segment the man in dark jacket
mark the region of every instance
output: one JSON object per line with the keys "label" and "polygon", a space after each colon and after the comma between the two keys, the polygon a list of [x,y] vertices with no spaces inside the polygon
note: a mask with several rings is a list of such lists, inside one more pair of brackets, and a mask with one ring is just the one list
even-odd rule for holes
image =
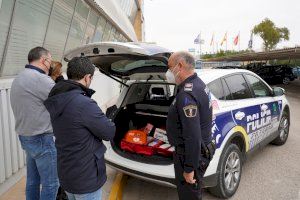
{"label": "man in dark jacket", "polygon": [[101,140],[112,140],[115,133],[115,124],[108,119],[100,109],[95,101],[90,98],[95,91],[88,89],[91,83],[95,68],[89,59],[85,57],[75,57],[68,63],[67,74],[69,80],[60,81],[54,86],[49,95],[48,99],[44,103],[50,115],[54,133],[56,139],[55,143],[57,150],[58,174],[61,186],[67,193],[70,200],[77,200],[75,199],[86,200],[101,199],[101,188],[107,180],[106,171],[104,159],[104,155],[106,148]]}

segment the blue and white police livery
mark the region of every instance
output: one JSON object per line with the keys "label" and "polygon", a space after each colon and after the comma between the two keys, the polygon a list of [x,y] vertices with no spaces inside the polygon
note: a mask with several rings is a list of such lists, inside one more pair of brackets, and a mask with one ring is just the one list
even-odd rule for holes
{"label": "blue and white police livery", "polygon": [[[238,69],[199,69],[196,73],[207,86],[210,94],[210,102],[213,109],[212,137],[215,139],[217,148],[214,156],[208,167],[204,176],[204,184],[214,195],[225,198],[232,196],[236,191],[240,181],[242,170],[242,165],[248,155],[267,144],[283,145],[288,138],[290,122],[290,108],[283,89],[277,87],[272,88],[258,76],[250,71]],[[95,43],[82,46],[65,54],[65,60],[69,60],[73,57],[83,55],[88,56],[101,72],[123,85],[117,102],[109,103],[114,106],[108,107],[107,114],[116,124],[116,135],[113,143],[105,143],[107,150],[105,157],[107,164],[116,169],[130,175],[157,183],[174,186],[174,168],[171,159],[155,155],[148,157],[122,151],[119,146],[121,140],[129,129],[140,128],[149,122],[158,127],[164,127],[169,107],[174,100],[177,87],[166,82],[164,75],[167,69],[167,62],[170,51],[152,44],[138,43]],[[194,108],[186,108],[185,112],[187,116],[193,116]],[[192,84],[186,84],[184,90],[189,91],[196,89]],[[94,89],[101,93],[101,86],[94,85]]]}

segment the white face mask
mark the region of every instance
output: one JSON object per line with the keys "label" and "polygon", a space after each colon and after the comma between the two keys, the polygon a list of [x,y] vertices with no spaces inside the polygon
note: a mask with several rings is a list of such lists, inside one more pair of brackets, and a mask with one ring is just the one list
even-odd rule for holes
{"label": "white face mask", "polygon": [[168,69],[167,73],[166,71],[166,76],[167,82],[171,83],[175,83],[175,77],[173,73],[172,73],[170,69]]}
{"label": "white face mask", "polygon": [[[178,76],[179,72],[175,73],[177,74],[175,76],[172,71],[169,69],[168,70],[165,75],[167,80],[167,82],[172,83],[174,83],[175,85],[176,81],[176,77]],[[174,69],[178,68],[176,67],[178,66],[174,67]]]}

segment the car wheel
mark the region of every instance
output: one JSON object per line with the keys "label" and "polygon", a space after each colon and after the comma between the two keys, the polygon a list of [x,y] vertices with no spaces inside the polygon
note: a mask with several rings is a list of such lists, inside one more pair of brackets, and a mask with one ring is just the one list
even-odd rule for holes
{"label": "car wheel", "polygon": [[217,185],[217,186],[208,189],[212,194],[218,197],[223,198],[228,198],[234,195],[239,185],[241,177],[242,169],[242,155],[241,151],[237,145],[235,144],[230,144],[226,149],[222,156],[221,155],[220,166],[220,172],[218,176]]}
{"label": "car wheel", "polygon": [[280,122],[278,130],[279,134],[277,138],[271,142],[272,144],[280,146],[281,145],[285,144],[287,140],[289,133],[289,128],[290,124],[289,117],[287,113],[287,112],[284,111],[281,119]]}
{"label": "car wheel", "polygon": [[288,77],[284,77],[282,81],[283,84],[288,85],[290,83],[290,79]]}

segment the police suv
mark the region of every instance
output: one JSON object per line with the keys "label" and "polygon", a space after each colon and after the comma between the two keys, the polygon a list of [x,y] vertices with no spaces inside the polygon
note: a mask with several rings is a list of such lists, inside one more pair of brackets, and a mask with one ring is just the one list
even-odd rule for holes
{"label": "police suv", "polygon": [[[107,115],[116,123],[116,135],[113,142],[106,142],[107,150],[105,155],[106,163],[117,170],[142,179],[166,185],[174,186],[174,171],[172,158],[156,154],[148,156],[125,151],[121,149],[120,144],[125,135],[129,130],[142,128],[150,123],[157,127],[165,127],[168,109],[174,99],[177,89],[175,85],[167,83],[165,79],[168,58],[171,54],[169,50],[157,46],[153,44],[137,43],[127,43],[108,42],[88,44],[70,51],[65,56],[65,60],[69,61],[73,56],[87,56],[102,73],[120,83],[122,88],[117,102],[107,110]],[[249,154],[269,143],[276,145],[283,145],[288,138],[290,122],[290,108],[283,89],[278,87],[272,88],[258,76],[250,71],[238,69],[203,69],[197,71],[198,76],[206,83],[211,93],[211,102],[213,109],[212,135],[216,142],[217,149],[204,177],[204,184],[212,194],[225,198],[232,196],[237,190],[241,177],[243,163]]]}

